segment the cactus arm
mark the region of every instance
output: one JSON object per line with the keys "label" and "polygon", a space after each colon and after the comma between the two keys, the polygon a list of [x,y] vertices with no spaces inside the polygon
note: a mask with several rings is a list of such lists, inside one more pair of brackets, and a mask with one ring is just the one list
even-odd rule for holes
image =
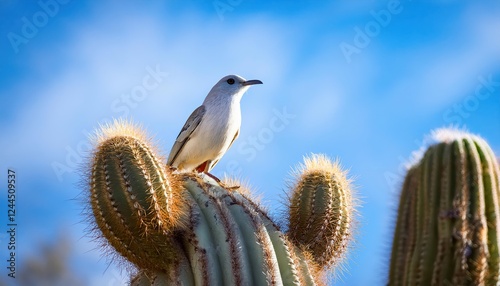
{"label": "cactus arm", "polygon": [[[310,229],[312,225],[311,218],[314,214],[314,208],[311,209],[312,204],[315,202],[314,197],[315,193],[315,189],[313,185],[306,181],[307,182],[300,182],[297,188],[303,191],[301,192],[297,192],[297,200],[289,206],[292,214],[290,220],[296,221],[292,229],[295,234],[295,230],[305,230],[302,232],[297,232],[296,237],[302,241],[305,239],[304,236],[312,231]],[[295,218],[294,216],[302,218],[300,220]]]}
{"label": "cactus arm", "polygon": [[[122,174],[122,176],[109,176],[112,186],[116,184],[116,187],[112,187],[114,197],[124,202],[118,205],[118,212],[126,214],[125,220],[133,222],[130,225],[134,234],[147,231],[140,227],[147,222],[143,221],[147,218],[146,214],[149,213],[149,208],[147,195],[150,193],[151,185],[148,176],[144,176],[145,172],[141,165],[144,162],[138,163],[138,158],[130,145],[123,146],[124,151],[118,151],[116,155],[116,161],[110,162],[105,166],[116,167],[119,170],[113,170]],[[152,201],[157,202],[156,197]],[[138,191],[136,190],[148,190],[146,191]],[[114,162],[117,166],[114,166]],[[151,192],[154,196],[154,192]]]}
{"label": "cactus arm", "polygon": [[[97,158],[97,159],[94,165],[92,175],[94,179],[90,188],[91,194],[91,204],[96,223],[106,237],[111,241],[118,252],[125,256],[136,256],[129,247],[130,242],[124,240],[130,240],[133,236],[127,228],[123,218],[120,212],[116,216],[114,210],[117,209],[115,201],[112,195],[111,182],[105,178],[109,177],[109,172],[104,162],[105,158]],[[125,236],[116,235],[121,233],[125,234]]]}
{"label": "cactus arm", "polygon": [[[347,253],[347,245],[351,236],[352,216],[353,203],[351,196],[351,190],[347,189],[338,182],[334,181],[329,188],[335,191],[331,193],[331,200],[326,207],[325,212],[325,216],[321,233],[315,240],[316,244],[320,242],[320,240],[329,239],[334,242],[332,246],[326,249],[326,252],[330,252],[329,257],[320,259],[320,264],[327,265],[331,265],[337,261],[340,257],[335,254],[340,253]],[[338,220],[337,226],[334,230],[328,229],[334,227],[327,222],[336,220]],[[330,238],[328,232],[332,232],[333,235]],[[337,211],[333,206],[338,205]]]}
{"label": "cactus arm", "polygon": [[290,203],[290,213],[289,218],[290,224],[289,235],[294,242],[300,245],[306,246],[306,250],[312,253],[315,261],[321,266],[331,266],[341,259],[346,249],[347,243],[351,234],[350,230],[352,211],[352,199],[350,196],[350,190],[346,183],[339,183],[341,173],[332,173],[308,172],[302,176],[301,180],[296,184]]}
{"label": "cactus arm", "polygon": [[336,242],[334,244],[318,251],[332,253],[318,259],[319,263],[325,265],[330,264],[330,260],[336,259],[334,253],[338,253],[342,252],[346,246],[347,238],[350,233],[349,227],[350,227],[349,205],[346,201],[347,191],[338,182],[331,179],[324,175],[318,175],[318,182],[310,182],[316,186],[312,192],[311,204],[310,209],[311,216],[308,223],[308,229],[303,232],[315,233],[314,237],[309,238],[311,245],[321,245],[320,243],[325,240],[331,240]]}
{"label": "cactus arm", "polygon": [[[158,214],[156,220],[159,226],[168,229],[172,229],[181,226],[183,223],[178,222],[179,214],[178,206],[174,206],[182,202],[181,198],[176,198],[178,201],[174,200],[174,194],[171,190],[175,188],[172,180],[168,176],[159,160],[148,146],[142,142],[138,141],[137,144],[142,149],[146,151],[142,153],[142,158],[143,166],[152,166],[149,168],[141,168],[143,172],[149,172],[148,180],[148,187],[150,183],[150,194],[153,198],[154,208],[154,212]],[[151,206],[149,210],[151,212]]]}
{"label": "cactus arm", "polygon": [[[167,227],[173,224],[159,222],[169,222],[168,214],[153,211],[159,209],[158,188],[150,179],[156,176],[150,172],[151,164],[147,165],[142,159],[150,151],[141,147],[136,139],[128,137],[116,137],[101,145],[94,155],[94,164],[91,183],[91,195],[90,200],[97,225],[107,239],[121,254],[134,263],[148,269],[168,269],[175,259],[177,250],[167,233]],[[148,247],[144,247],[143,242],[148,240]]]}

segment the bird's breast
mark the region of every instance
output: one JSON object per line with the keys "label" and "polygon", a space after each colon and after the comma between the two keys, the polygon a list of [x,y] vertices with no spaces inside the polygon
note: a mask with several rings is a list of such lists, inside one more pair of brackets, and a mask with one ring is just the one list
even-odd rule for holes
{"label": "bird's breast", "polygon": [[210,145],[213,146],[213,151],[219,153],[217,152],[224,151],[228,148],[236,133],[239,129],[241,125],[241,113],[239,108],[232,108],[225,112],[207,112],[203,124],[207,128],[203,128],[204,134],[200,138],[205,138]]}

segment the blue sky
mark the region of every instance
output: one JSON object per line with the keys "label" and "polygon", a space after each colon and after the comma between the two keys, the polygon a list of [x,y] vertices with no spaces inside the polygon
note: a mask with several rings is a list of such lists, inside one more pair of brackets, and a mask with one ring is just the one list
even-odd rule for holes
{"label": "blue sky", "polygon": [[[82,190],[79,186],[81,164],[88,152],[88,136],[100,123],[122,116],[133,119],[155,137],[161,150],[167,152],[190,112],[199,105],[215,82],[225,75],[235,73],[249,79],[261,79],[264,85],[252,87],[242,100],[242,129],[238,140],[212,172],[216,175],[231,174],[247,179],[275,215],[282,211],[285,186],[291,170],[307,153],[323,153],[340,160],[354,178],[357,191],[363,202],[355,244],[349,254],[343,273],[332,285],[384,285],[398,186],[404,174],[403,165],[434,128],[453,125],[463,127],[485,138],[496,153],[500,154],[500,6],[499,1],[338,1],[334,2],[290,1],[148,1],[55,2],[47,0],[29,4],[8,0],[0,2],[0,134],[0,184],[5,184],[7,168],[14,168],[18,175],[18,259],[34,253],[40,241],[52,241],[63,232],[74,241],[72,264],[90,285],[120,285],[128,278],[125,272],[101,259],[95,244],[83,235],[86,225],[81,222],[81,204],[74,200]],[[1,257],[6,257],[6,235],[1,235]],[[6,215],[1,215],[0,220],[4,234]],[[5,211],[5,197],[0,208]]]}

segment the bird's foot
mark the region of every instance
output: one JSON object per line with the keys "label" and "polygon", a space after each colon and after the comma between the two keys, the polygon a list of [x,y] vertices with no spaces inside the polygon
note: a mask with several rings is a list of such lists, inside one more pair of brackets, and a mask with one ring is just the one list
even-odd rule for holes
{"label": "bird's foot", "polygon": [[221,180],[214,175],[208,172],[202,172],[213,179],[218,183],[220,184],[221,182]]}
{"label": "bird's foot", "polygon": [[223,185],[225,186],[223,187],[229,191],[235,191],[241,187],[237,185],[235,186],[231,186],[231,187]]}
{"label": "bird's foot", "polygon": [[239,185],[235,186],[228,186],[224,183],[218,178],[214,175],[208,172],[202,172],[205,174],[215,180],[218,184],[224,188],[229,191],[234,191],[240,188],[240,186]]}

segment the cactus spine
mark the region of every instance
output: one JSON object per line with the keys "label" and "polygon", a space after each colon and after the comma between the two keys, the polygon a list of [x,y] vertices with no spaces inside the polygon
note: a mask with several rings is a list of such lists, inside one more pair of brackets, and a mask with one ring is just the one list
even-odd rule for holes
{"label": "cactus spine", "polygon": [[499,271],[499,239],[498,235],[500,214],[499,209],[499,182],[500,170],[492,151],[484,140],[476,136],[457,131],[441,130],[435,136],[440,142],[428,148],[421,160],[408,170],[402,189],[392,249],[389,278],[389,285],[496,285],[500,282]]}
{"label": "cactus spine", "polygon": [[[324,178],[313,182],[313,187],[306,184],[297,184],[293,194],[308,192],[301,189],[316,188],[320,190],[314,195],[318,200],[327,199],[326,203],[290,216],[290,226],[298,225],[300,221],[312,221],[318,225],[312,228],[297,229],[285,235],[260,206],[248,197],[248,191],[229,191],[221,184],[202,174],[194,173],[178,173],[163,165],[163,160],[153,152],[148,140],[128,124],[117,122],[102,132],[92,159],[89,181],[89,200],[98,235],[103,236],[116,251],[140,269],[130,284],[134,285],[321,285],[324,267],[336,255],[344,250],[349,232],[352,207],[338,207],[349,204],[346,194],[344,173],[340,172],[339,177],[331,176],[331,167],[322,173],[324,166],[316,164],[315,175]],[[320,239],[315,240],[316,249],[294,237],[309,237],[310,232],[318,232]],[[328,250],[326,255],[318,256],[318,249]],[[319,158],[329,162],[325,157],[314,157],[313,161]],[[335,234],[330,231],[332,224]]]}

